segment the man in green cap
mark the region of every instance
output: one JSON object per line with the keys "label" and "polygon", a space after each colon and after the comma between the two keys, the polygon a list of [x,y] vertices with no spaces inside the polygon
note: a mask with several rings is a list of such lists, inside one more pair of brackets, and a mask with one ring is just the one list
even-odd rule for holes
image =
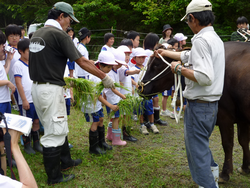
{"label": "man in green cap", "polygon": [[60,170],[66,170],[81,163],[81,159],[75,160],[71,159],[70,151],[68,145],[67,135],[69,131],[68,129],[66,108],[63,91],[63,87],[65,83],[63,78],[67,60],[74,61],[82,68],[101,79],[106,88],[110,88],[114,87],[114,82],[104,73],[94,66],[94,62],[83,57],[79,51],[75,47],[70,37],[65,31],[73,22],[79,23],[79,22],[74,15],[74,11],[70,4],[63,2],[57,2],[48,13],[48,19],[45,23],[45,27],[41,28],[35,32],[30,41],[29,69],[30,77],[33,81],[32,92],[33,101],[39,118],[44,127],[44,135],[41,139],[41,143],[43,146],[43,155],[45,170],[48,177],[48,183],[49,185],[68,181],[74,178],[74,174],[66,175],[62,174]]}

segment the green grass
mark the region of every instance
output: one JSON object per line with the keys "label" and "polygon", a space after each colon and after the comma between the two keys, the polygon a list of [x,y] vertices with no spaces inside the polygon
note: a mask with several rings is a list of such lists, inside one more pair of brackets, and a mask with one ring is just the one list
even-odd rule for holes
{"label": "green grass", "polygon": [[[86,122],[83,113],[75,109],[71,109],[71,114],[68,121],[70,131],[68,137],[70,143],[74,146],[71,150],[71,154],[74,159],[79,158],[83,161],[81,165],[66,172],[69,173],[74,173],[77,177],[69,182],[55,185],[54,187],[59,188],[65,187],[66,188],[81,188],[86,187],[90,188],[105,187],[134,187],[143,187],[182,188],[198,187],[192,180],[187,161],[184,140],[183,120],[178,124],[173,120],[168,117],[162,117],[162,119],[168,121],[169,126],[157,126],[161,134],[156,135],[152,133],[148,135],[142,135],[139,131],[139,123],[134,121],[131,125],[133,129],[131,133],[139,140],[135,143],[128,142],[126,146],[122,147],[118,146],[114,147],[112,151],[108,151],[106,155],[100,156],[92,155],[88,153],[88,131],[91,125]],[[242,175],[238,173],[236,169],[240,167],[242,162],[242,151],[235,137],[234,154],[234,172],[229,182],[225,184],[220,184],[220,187],[238,188],[239,187],[250,187],[249,175]],[[46,183],[47,179],[42,160],[42,155],[38,153],[34,155],[28,155],[23,153],[37,181],[38,187],[49,187]],[[220,165],[220,172],[222,168],[224,157],[224,153],[221,144],[221,139],[218,126],[216,126],[210,139],[210,147],[213,153],[215,161]],[[104,124],[107,128],[107,117]],[[167,109],[172,109],[169,105]],[[171,103],[168,100],[168,105]],[[16,169],[14,174],[17,174]],[[237,131],[235,125],[235,132]]]}

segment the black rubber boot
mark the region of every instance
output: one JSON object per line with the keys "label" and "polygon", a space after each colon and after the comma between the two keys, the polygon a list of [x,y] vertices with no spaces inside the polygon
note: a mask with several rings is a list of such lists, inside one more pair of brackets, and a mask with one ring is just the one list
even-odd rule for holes
{"label": "black rubber boot", "polygon": [[130,142],[135,142],[138,140],[136,138],[130,135],[131,134],[127,132],[129,131],[127,131],[125,126],[122,127],[123,135],[123,140],[132,141]]}
{"label": "black rubber boot", "polygon": [[23,140],[24,144],[24,151],[28,154],[35,154],[36,153],[31,146],[31,138],[30,140],[31,135],[29,133],[29,136],[26,136],[22,135]]}
{"label": "black rubber boot", "polygon": [[40,142],[39,131],[38,130],[36,131],[31,131],[31,135],[33,139],[33,149],[41,153],[43,153],[43,149],[41,145],[40,146]]}
{"label": "black rubber boot", "polygon": [[100,155],[101,154],[106,154],[106,151],[102,150],[99,146],[98,130],[97,130],[94,132],[93,133],[90,129],[89,131],[89,153],[94,154]]}
{"label": "black rubber boot", "polygon": [[66,135],[65,142],[62,146],[61,154],[60,158],[61,160],[61,170],[64,171],[70,169],[72,167],[77,166],[82,163],[82,160],[80,159],[73,160],[71,157],[69,145],[68,140]]}
{"label": "black rubber boot", "polygon": [[149,123],[148,114],[147,116],[144,112],[143,116],[144,124],[149,130],[151,128],[150,121]]}
{"label": "black rubber boot", "polygon": [[112,146],[108,145],[105,141],[105,128],[103,124],[103,127],[99,127],[98,125],[97,129],[99,136],[99,147],[105,150],[105,151],[108,150],[112,150]]}
{"label": "black rubber boot", "polygon": [[154,123],[159,125],[166,126],[169,124],[167,122],[160,119],[160,110],[156,109],[154,109]]}
{"label": "black rubber boot", "polygon": [[62,146],[57,146],[59,147],[51,147],[47,148],[43,147],[43,157],[45,170],[48,177],[48,182],[47,180],[48,185],[51,185],[72,180],[75,176],[74,174],[66,175],[65,175],[61,173],[60,160],[60,156],[62,148]]}

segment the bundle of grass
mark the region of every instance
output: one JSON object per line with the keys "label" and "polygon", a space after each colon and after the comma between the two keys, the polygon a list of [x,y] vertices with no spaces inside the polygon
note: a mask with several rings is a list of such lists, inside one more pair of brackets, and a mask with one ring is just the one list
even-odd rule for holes
{"label": "bundle of grass", "polygon": [[73,88],[74,98],[76,102],[75,106],[81,108],[82,103],[87,102],[90,98],[93,102],[95,98],[95,83],[89,80],[80,78],[73,78],[67,77],[65,78],[64,79],[66,84],[65,88]]}

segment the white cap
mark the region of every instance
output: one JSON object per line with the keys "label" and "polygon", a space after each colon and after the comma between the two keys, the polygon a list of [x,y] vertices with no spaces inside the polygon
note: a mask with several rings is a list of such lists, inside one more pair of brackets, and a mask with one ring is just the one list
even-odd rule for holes
{"label": "white cap", "polygon": [[94,63],[103,63],[109,65],[117,65],[116,61],[115,63],[115,58],[113,54],[111,52],[107,51],[101,51],[98,56],[98,60]]}
{"label": "white cap", "polygon": [[132,54],[133,52],[133,57],[140,56],[138,57],[142,56],[146,56],[144,57],[148,56],[143,48],[139,47],[138,47],[134,49],[133,48]]}
{"label": "white cap", "polygon": [[120,46],[116,49],[123,51],[125,53],[132,53],[130,49],[125,45],[122,45]]}
{"label": "white cap", "polygon": [[195,12],[200,12],[205,11],[207,10],[212,11],[212,4],[207,0],[192,0],[188,6],[187,6],[186,10],[186,14],[181,20],[181,21],[185,19],[187,15],[187,14]]}
{"label": "white cap", "polygon": [[187,39],[188,37],[183,35],[183,33],[176,33],[173,38],[177,40],[178,41],[182,41]]}
{"label": "white cap", "polygon": [[169,44],[167,43],[162,43],[162,45],[166,48],[168,48]]}
{"label": "white cap", "polygon": [[125,53],[122,51],[118,49],[114,49],[113,52],[113,54],[115,58],[116,63],[123,64],[121,65],[126,65],[127,63],[125,61]]}

